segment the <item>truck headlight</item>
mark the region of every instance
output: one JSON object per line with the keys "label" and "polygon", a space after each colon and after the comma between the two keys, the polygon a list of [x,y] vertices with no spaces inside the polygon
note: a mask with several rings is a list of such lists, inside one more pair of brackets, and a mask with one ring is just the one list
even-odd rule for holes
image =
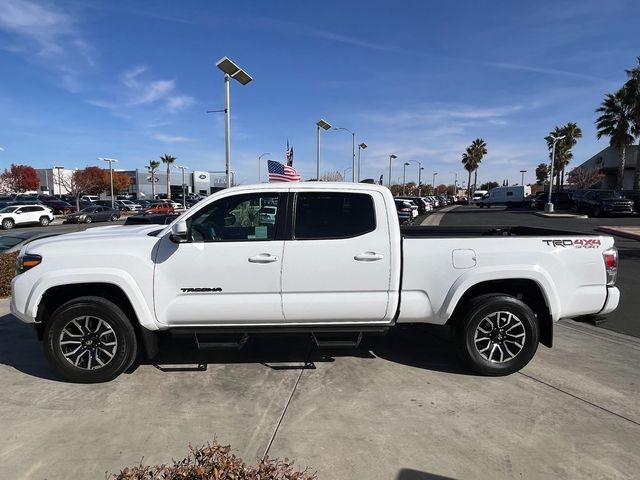
{"label": "truck headlight", "polygon": [[16,267],[18,275],[40,264],[43,258],[39,255],[29,254],[25,254],[17,257]]}

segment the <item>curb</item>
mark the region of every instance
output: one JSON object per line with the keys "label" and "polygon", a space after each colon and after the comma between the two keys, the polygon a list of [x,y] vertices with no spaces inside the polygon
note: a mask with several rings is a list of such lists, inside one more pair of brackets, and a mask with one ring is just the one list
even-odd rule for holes
{"label": "curb", "polygon": [[629,227],[599,227],[595,230],[602,232],[618,236],[640,241],[640,228],[636,227],[631,227],[639,231],[639,233],[631,232],[625,229]]}
{"label": "curb", "polygon": [[561,213],[550,213],[535,211],[534,215],[547,218],[569,218],[586,219],[590,218],[586,215],[577,214]]}

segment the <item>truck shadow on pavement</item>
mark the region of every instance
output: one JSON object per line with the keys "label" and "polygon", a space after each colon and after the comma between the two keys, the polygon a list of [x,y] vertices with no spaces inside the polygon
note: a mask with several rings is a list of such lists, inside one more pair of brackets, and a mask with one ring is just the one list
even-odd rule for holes
{"label": "truck shadow on pavement", "polygon": [[[172,338],[169,334],[159,339],[160,351],[154,359],[141,358],[127,373],[134,373],[140,365],[151,365],[161,371],[206,371],[209,364],[229,364],[258,363],[275,370],[300,369],[313,369],[317,363],[332,362],[341,357],[354,357],[374,360],[378,358],[403,365],[435,371],[467,375],[473,374],[464,368],[457,356],[454,346],[442,330],[428,326],[414,327],[396,327],[383,336],[365,336],[358,347],[319,349],[313,343],[310,335],[301,334],[252,336],[241,350],[198,350],[193,340],[189,338]],[[0,363],[13,368],[28,375],[48,380],[64,381],[46,361],[41,342],[37,340],[33,327],[21,322],[11,314],[0,317]]]}

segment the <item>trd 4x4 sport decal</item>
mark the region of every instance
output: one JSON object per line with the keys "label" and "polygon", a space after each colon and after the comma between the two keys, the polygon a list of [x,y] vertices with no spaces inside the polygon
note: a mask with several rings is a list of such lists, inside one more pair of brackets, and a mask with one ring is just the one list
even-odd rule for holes
{"label": "trd 4x4 sport decal", "polygon": [[569,240],[567,239],[563,240],[559,239],[551,240],[542,240],[542,242],[549,246],[561,247],[563,248],[567,247],[582,248],[597,248],[602,245],[600,239],[583,239]]}

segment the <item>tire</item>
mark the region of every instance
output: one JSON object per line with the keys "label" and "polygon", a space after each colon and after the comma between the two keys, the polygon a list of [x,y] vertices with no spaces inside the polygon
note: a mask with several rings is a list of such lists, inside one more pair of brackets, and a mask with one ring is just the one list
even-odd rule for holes
{"label": "tire", "polygon": [[91,216],[87,216],[85,219],[85,223],[92,223],[93,220]]}
{"label": "tire", "polygon": [[602,216],[602,212],[600,208],[601,207],[596,206],[593,211],[593,216],[597,218]]}
{"label": "tire", "polygon": [[[115,378],[128,368],[135,361],[137,354],[137,341],[134,329],[127,317],[117,305],[101,297],[86,296],[71,300],[57,309],[45,325],[43,345],[47,359],[52,363],[58,373],[69,381],[79,383],[97,383],[109,381]],[[81,353],[73,354],[76,343]],[[95,366],[101,363],[105,366]]]}
{"label": "tire", "polygon": [[40,226],[46,227],[47,226],[50,224],[50,220],[48,217],[44,216],[42,217],[40,217],[39,222]]}
{"label": "tire", "polygon": [[480,203],[478,204],[479,208],[484,208],[484,204],[482,203]]}
{"label": "tire", "polygon": [[506,204],[506,208],[508,209],[512,209],[513,207],[513,203],[511,202],[507,202]]}
{"label": "tire", "polygon": [[9,230],[13,228],[15,224],[15,223],[12,219],[8,218],[2,221],[2,226],[5,230]]}
{"label": "tire", "polygon": [[470,301],[465,315],[458,325],[456,336],[462,358],[471,369],[483,375],[492,376],[502,376],[511,374],[526,366],[536,353],[539,341],[539,327],[535,314],[526,304],[514,297],[502,294],[480,296]]}
{"label": "tire", "polygon": [[110,217],[110,221],[114,222],[118,220],[118,216],[114,214]]}

